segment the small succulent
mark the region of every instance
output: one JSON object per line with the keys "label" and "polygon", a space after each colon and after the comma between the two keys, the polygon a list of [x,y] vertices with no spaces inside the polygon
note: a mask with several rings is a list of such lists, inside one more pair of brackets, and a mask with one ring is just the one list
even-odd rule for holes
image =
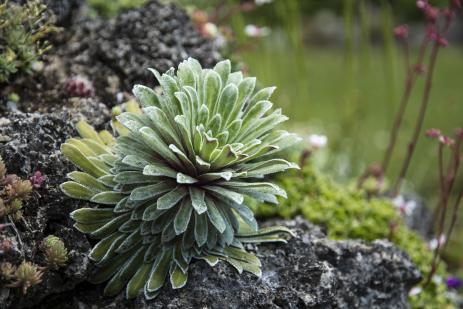
{"label": "small succulent", "polygon": [[3,239],[1,240],[0,241],[0,254],[2,254],[10,251],[12,247],[12,243],[11,240],[7,239]]}
{"label": "small succulent", "polygon": [[15,277],[16,267],[10,263],[8,262],[3,262],[1,263],[0,264],[0,275],[1,279],[5,281],[9,281],[13,279]]}
{"label": "small succulent", "polygon": [[16,269],[14,274],[14,278],[12,283],[7,285],[9,287],[14,287],[21,288],[23,294],[26,294],[28,289],[33,286],[39,284],[42,280],[43,271],[39,267],[35,265],[30,262],[23,261]]}
{"label": "small succulent", "polygon": [[240,272],[245,271],[261,276],[261,263],[255,255],[245,250],[244,244],[282,241],[292,232],[284,227],[270,227],[259,229],[253,213],[245,204],[244,196],[276,204],[278,196],[286,197],[285,191],[266,180],[264,176],[297,167],[297,165],[275,157],[276,153],[300,141],[296,135],[273,128],[287,119],[279,109],[272,111],[272,104],[269,99],[275,87],[264,88],[255,92],[256,78],[243,76],[241,72],[232,72],[229,60],[220,62],[212,69],[203,69],[197,61],[190,58],[179,65],[177,72],[172,68],[162,75],[150,68],[161,85],[162,92],[158,93],[148,87],[136,85],[133,91],[142,108],[120,114],[116,119],[124,128],[115,127],[120,136],[114,139],[108,131],[97,132],[88,124],[81,122],[76,126],[82,138],[71,138],[61,146],[62,153],[83,171],[73,171],[68,176],[71,180],[60,185],[63,192],[71,197],[106,205],[99,208],[82,208],[71,213],[77,229],[99,240],[89,255],[99,268],[92,281],[99,283],[109,280],[104,291],[106,295],[116,295],[126,286],[126,298],[135,298],[142,290],[147,300],[156,297],[168,277],[173,289],[186,285],[189,265],[193,259],[201,259],[214,266],[220,260],[228,262]]}
{"label": "small succulent", "polygon": [[17,221],[22,218],[22,210],[23,202],[29,198],[33,188],[32,183],[28,180],[23,180],[15,174],[8,174],[5,165],[0,156],[0,218],[5,216],[9,216],[13,221]]}
{"label": "small succulent", "polygon": [[63,242],[60,238],[53,235],[48,235],[42,242],[41,247],[45,255],[46,261],[49,268],[56,269],[65,266],[68,259],[68,252]]}
{"label": "small succulent", "polygon": [[89,80],[84,77],[77,75],[78,76],[71,77],[66,80],[64,86],[65,90],[70,97],[90,97],[94,95],[94,89],[92,84]]}

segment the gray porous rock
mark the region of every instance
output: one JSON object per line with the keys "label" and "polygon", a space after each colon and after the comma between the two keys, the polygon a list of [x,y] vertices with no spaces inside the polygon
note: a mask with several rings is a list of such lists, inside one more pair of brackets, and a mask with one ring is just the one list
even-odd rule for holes
{"label": "gray porous rock", "polygon": [[63,159],[59,149],[60,145],[68,138],[77,134],[73,124],[78,114],[73,110],[54,114],[37,114],[11,113],[0,119],[0,136],[6,137],[7,142],[0,142],[0,153],[7,167],[8,173],[14,173],[25,180],[38,170],[46,177],[44,183],[41,188],[33,191],[31,199],[26,202],[23,208],[23,219],[16,223],[16,232],[11,228],[7,228],[3,234],[11,240],[13,245],[11,250],[0,256],[0,261],[8,261],[17,265],[23,260],[32,261],[38,265],[45,266],[44,254],[40,251],[40,244],[44,237],[50,234],[54,234],[62,239],[69,251],[69,260],[66,267],[55,271],[46,271],[43,277],[43,281],[39,286],[29,289],[27,295],[23,295],[16,289],[9,289],[0,287],[0,308],[33,308],[35,304],[44,300],[50,295],[73,289],[78,283],[82,282],[88,278],[89,266],[87,255],[91,247],[86,237],[73,228],[69,213],[77,208],[84,207],[85,203],[67,198],[60,192],[59,185],[65,180],[66,174],[74,169],[71,163]]}
{"label": "gray porous rock", "polygon": [[201,35],[194,26],[186,12],[173,4],[162,4],[158,1],[151,1],[142,7],[126,11],[109,20],[96,19],[84,21],[75,25],[72,29],[73,33],[68,41],[58,48],[57,53],[61,55],[66,62],[69,69],[69,75],[78,74],[85,76],[91,80],[95,87],[97,96],[101,96],[106,101],[114,100],[114,90],[130,92],[134,84],[142,84],[151,85],[155,84],[155,77],[146,69],[152,67],[163,73],[171,67],[175,67],[184,59],[188,57],[196,58],[204,67],[212,67],[220,58],[220,54],[212,42]]}

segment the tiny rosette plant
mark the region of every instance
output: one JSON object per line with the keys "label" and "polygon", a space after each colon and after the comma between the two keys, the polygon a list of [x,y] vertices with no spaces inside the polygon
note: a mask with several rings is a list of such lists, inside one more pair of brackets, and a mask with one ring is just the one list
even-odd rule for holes
{"label": "tiny rosette plant", "polygon": [[231,72],[229,60],[220,62],[212,69],[203,69],[197,61],[190,58],[180,64],[176,73],[173,68],[161,75],[151,68],[163,90],[158,92],[145,86],[135,85],[133,92],[142,107],[117,115],[119,137],[115,138],[107,131],[97,132],[86,123],[78,123],[77,128],[82,138],[72,138],[62,145],[62,153],[81,169],[68,175],[71,180],[62,184],[61,188],[68,196],[106,205],[108,207],[79,209],[71,214],[77,229],[100,240],[89,254],[99,268],[92,280],[97,283],[109,280],[105,289],[105,295],[116,295],[126,286],[126,296],[133,299],[143,290],[147,300],[156,297],[168,277],[173,288],[182,288],[186,283],[189,264],[194,259],[202,259],[214,266],[219,260],[227,261],[240,272],[245,271],[261,276],[260,261],[255,255],[245,250],[243,244],[277,241],[282,241],[292,232],[284,227],[270,227],[259,229],[252,211],[244,204],[244,196],[276,204],[278,196],[286,197],[286,192],[274,184],[265,181],[266,175],[298,167],[294,164],[275,157],[276,153],[298,142],[299,137],[282,130],[273,130],[277,125],[287,119],[279,109],[272,111],[272,104],[268,99],[275,88],[271,87],[255,91],[255,77],[243,77],[241,72]]}
{"label": "tiny rosette plant", "polygon": [[49,235],[41,242],[41,247],[45,255],[46,261],[48,266],[52,269],[57,269],[61,267],[65,266],[68,259],[68,253],[67,249],[64,244],[64,243],[60,238],[53,235]]}

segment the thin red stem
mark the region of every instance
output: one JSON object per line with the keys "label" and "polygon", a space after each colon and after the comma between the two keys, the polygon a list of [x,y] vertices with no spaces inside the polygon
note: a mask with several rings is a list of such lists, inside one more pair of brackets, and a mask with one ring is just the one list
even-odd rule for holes
{"label": "thin red stem", "polygon": [[414,67],[411,67],[409,60],[410,56],[408,40],[405,44],[404,48],[405,60],[407,68],[407,74],[405,82],[405,88],[400,101],[399,109],[396,114],[396,115],[391,132],[387,149],[381,166],[383,173],[386,173],[395,147],[405,111],[409,101],[411,93],[413,89],[416,79],[417,73],[415,69],[417,67],[422,66],[423,59],[428,45],[429,41],[427,37],[425,37],[421,44],[417,61]]}
{"label": "thin red stem", "polygon": [[412,138],[408,145],[407,155],[401,169],[400,173],[393,190],[393,195],[397,195],[399,191],[403,181],[406,175],[412,158],[416,147],[417,142],[421,132],[429,101],[430,93],[432,86],[432,82],[433,74],[439,49],[439,45],[435,43],[432,49],[430,59],[430,64],[426,76],[426,80],[424,92],[422,101],[419,113],[417,120]]}

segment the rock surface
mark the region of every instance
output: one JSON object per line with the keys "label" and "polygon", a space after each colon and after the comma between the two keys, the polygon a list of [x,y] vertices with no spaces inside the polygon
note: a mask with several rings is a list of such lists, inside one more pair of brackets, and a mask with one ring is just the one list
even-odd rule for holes
{"label": "rock surface", "polygon": [[69,64],[70,74],[83,74],[93,81],[96,90],[106,99],[111,99],[115,87],[130,92],[134,84],[154,85],[155,81],[154,75],[146,69],[152,67],[163,73],[171,67],[175,67],[184,59],[188,57],[196,58],[203,66],[210,67],[220,59],[220,55],[212,42],[201,36],[185,12],[172,4],[165,5],[157,1],[150,1],[143,7],[124,12],[109,21],[101,20],[88,20],[76,25],[74,32],[67,44],[62,46],[58,51]]}
{"label": "rock surface", "polygon": [[286,225],[294,230],[298,236],[285,244],[268,244],[258,246],[257,253],[263,263],[263,276],[259,279],[249,274],[240,275],[228,265],[220,263],[213,268],[199,260],[190,267],[189,279],[185,288],[178,290],[165,287],[157,299],[148,303],[141,297],[133,301],[127,301],[122,294],[115,298],[102,298],[103,285],[95,286],[86,282],[92,267],[87,257],[90,247],[87,237],[73,229],[68,214],[75,209],[85,206],[85,202],[72,200],[63,196],[58,187],[72,167],[59,153],[59,146],[67,138],[76,134],[71,119],[75,118],[70,111],[45,115],[35,114],[8,114],[9,122],[0,118],[0,134],[9,137],[11,141],[1,144],[0,153],[8,164],[9,172],[25,177],[30,176],[37,168],[47,176],[46,185],[33,194],[33,198],[25,205],[24,220],[16,225],[21,236],[22,246],[18,244],[16,235],[10,231],[8,235],[15,245],[13,251],[3,258],[18,263],[18,255],[44,266],[43,256],[38,248],[41,240],[48,234],[54,234],[62,238],[70,251],[70,258],[67,267],[58,271],[47,271],[41,284],[30,289],[27,295],[22,296],[16,290],[0,289],[0,308],[168,308],[223,308],[224,304],[232,308],[408,308],[407,298],[409,289],[420,280],[420,275],[407,256],[386,241],[377,241],[369,245],[358,241],[329,241],[319,228],[301,219],[289,221],[275,221],[266,223]]}
{"label": "rock surface", "polygon": [[147,302],[141,297],[134,301],[126,301],[123,295],[113,298],[101,298],[102,287],[95,288],[87,285],[80,285],[73,292],[50,298],[37,308],[200,308],[408,308],[408,290],[419,281],[420,275],[407,256],[386,241],[377,241],[368,245],[358,241],[329,241],[319,228],[299,218],[294,220],[274,221],[270,223],[288,226],[296,232],[297,236],[286,244],[274,244],[260,245],[257,252],[263,264],[263,275],[260,279],[245,273],[240,275],[228,265],[221,263],[212,268],[202,261],[198,261],[191,266],[187,285],[182,289],[176,291],[166,286],[155,301]]}

